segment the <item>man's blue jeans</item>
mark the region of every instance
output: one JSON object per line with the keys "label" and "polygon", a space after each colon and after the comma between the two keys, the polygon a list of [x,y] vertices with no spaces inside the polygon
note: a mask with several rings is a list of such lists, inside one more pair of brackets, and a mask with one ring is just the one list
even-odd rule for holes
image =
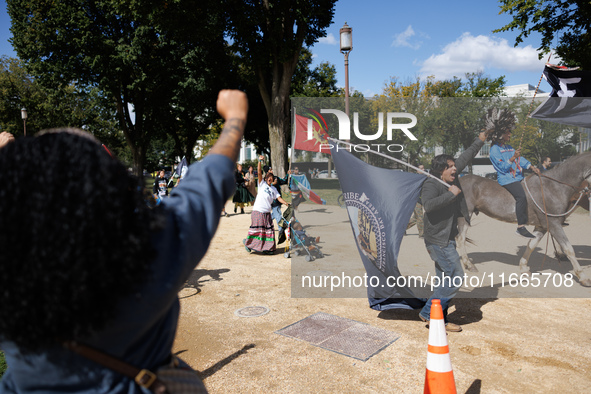
{"label": "man's blue jeans", "polygon": [[456,249],[456,241],[449,241],[448,245],[444,247],[426,242],[426,246],[431,258],[435,263],[436,274],[440,279],[439,286],[435,287],[433,295],[429,299],[419,314],[425,319],[429,321],[432,299],[440,299],[444,317],[447,323],[447,310],[452,299],[457,293],[462,284],[462,279],[464,274],[459,255]]}
{"label": "man's blue jeans", "polygon": [[284,230],[279,224],[282,218],[281,207],[281,205],[277,205],[279,206],[272,207],[271,215],[272,217],[276,222],[278,226],[279,234],[281,234]]}

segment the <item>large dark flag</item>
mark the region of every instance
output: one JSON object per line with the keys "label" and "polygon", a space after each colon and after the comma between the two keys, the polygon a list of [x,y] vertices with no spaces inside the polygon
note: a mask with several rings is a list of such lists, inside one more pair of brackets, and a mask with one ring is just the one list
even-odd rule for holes
{"label": "large dark flag", "polygon": [[553,89],[549,98],[542,104],[532,112],[530,117],[563,124],[591,128],[591,72],[546,64],[543,75]]}
{"label": "large dark flag", "polygon": [[424,305],[425,300],[416,298],[401,276],[397,263],[400,245],[409,221],[418,200],[422,184],[428,178],[424,175],[374,167],[358,159],[342,148],[332,148],[332,155],[339,177],[350,220],[355,241],[368,277],[368,297],[371,309],[382,310],[399,308],[410,309],[418,309]]}

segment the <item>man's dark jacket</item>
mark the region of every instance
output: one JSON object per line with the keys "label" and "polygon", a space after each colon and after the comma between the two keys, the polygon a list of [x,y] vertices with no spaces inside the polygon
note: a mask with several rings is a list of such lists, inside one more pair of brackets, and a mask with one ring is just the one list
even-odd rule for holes
{"label": "man's dark jacket", "polygon": [[[466,202],[463,193],[456,196],[448,190],[448,187],[437,180],[429,177],[423,184],[421,195],[421,200],[425,211],[424,220],[424,242],[438,245],[443,247],[447,246],[450,240],[454,239],[457,234],[457,219],[460,215],[465,218],[469,225],[469,216]],[[458,176],[479,151],[485,143],[477,137],[472,145],[466,150],[455,160],[456,171],[456,178],[453,183],[461,189]]]}

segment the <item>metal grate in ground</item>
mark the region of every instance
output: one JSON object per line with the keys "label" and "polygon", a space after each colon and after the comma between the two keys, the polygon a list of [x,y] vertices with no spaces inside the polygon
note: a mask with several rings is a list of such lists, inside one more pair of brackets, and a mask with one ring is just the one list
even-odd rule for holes
{"label": "metal grate in ground", "polygon": [[367,324],[321,312],[319,312],[277,331],[278,334],[308,342],[316,346],[341,354],[363,361],[367,361],[371,357],[398,339],[401,335],[384,329],[373,327]]}

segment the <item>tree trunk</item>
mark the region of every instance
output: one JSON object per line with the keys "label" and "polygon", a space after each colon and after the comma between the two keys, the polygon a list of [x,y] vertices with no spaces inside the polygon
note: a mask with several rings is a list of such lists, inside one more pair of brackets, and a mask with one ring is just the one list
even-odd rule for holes
{"label": "tree trunk", "polygon": [[146,151],[146,147],[144,142],[143,144],[144,138],[138,138],[137,136],[144,132],[143,130],[137,130],[138,126],[136,125],[132,125],[133,132],[129,132],[129,128],[124,128],[124,134],[126,138],[127,143],[132,153],[133,165],[134,174],[141,178],[143,175],[143,170],[145,161]]}
{"label": "tree trunk", "polygon": [[282,177],[286,174],[288,166],[287,153],[289,139],[286,137],[290,134],[285,130],[290,130],[291,126],[289,119],[289,114],[283,116],[279,116],[275,119],[269,119],[269,131],[271,155],[271,165],[275,174],[278,176]]}
{"label": "tree trunk", "polygon": [[126,138],[126,141],[130,149],[132,154],[133,166],[133,173],[140,178],[143,176],[143,169],[145,161],[146,149],[142,144],[143,139],[137,137],[142,131],[137,129],[138,125],[131,125],[131,127],[127,126],[124,130],[124,134]]}
{"label": "tree trunk", "polygon": [[143,133],[146,131],[142,129],[142,113],[136,110],[136,123],[132,122],[128,107],[127,102],[118,98],[122,96],[120,93],[119,96],[115,98],[117,105],[117,115],[127,143],[131,151],[132,155],[134,170],[134,174],[140,178],[142,178],[146,152],[146,147],[144,142]]}
{"label": "tree trunk", "polygon": [[271,164],[275,174],[282,177],[287,173],[288,165],[288,147],[291,137],[290,89],[292,76],[299,57],[299,50],[291,60],[280,64],[273,64],[272,80],[269,90],[265,80],[265,73],[260,69],[258,70],[259,84],[259,89],[267,112],[268,120],[271,155]]}
{"label": "tree trunk", "polygon": [[131,148],[134,166],[134,173],[140,180],[143,176],[143,171],[145,160],[145,150],[143,147],[133,146],[132,147],[130,143],[130,148]]}
{"label": "tree trunk", "polygon": [[270,93],[268,92],[263,78],[259,78],[259,90],[263,99],[268,117],[268,122],[271,157],[271,165],[274,171],[275,175],[283,177],[286,174],[288,166],[288,160],[287,149],[291,134],[290,111],[289,90],[278,88],[278,84],[274,82]]}

